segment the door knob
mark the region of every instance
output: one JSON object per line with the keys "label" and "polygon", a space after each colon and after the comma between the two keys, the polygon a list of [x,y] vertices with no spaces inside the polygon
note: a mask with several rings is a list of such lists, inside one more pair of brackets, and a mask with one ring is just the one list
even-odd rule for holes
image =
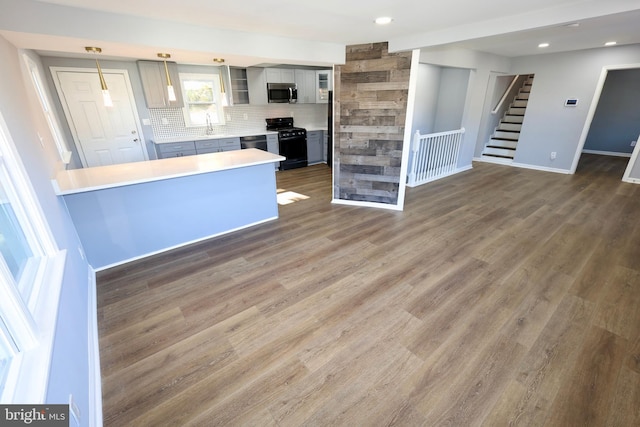
{"label": "door knob", "polygon": [[137,142],[140,140],[137,138],[136,138],[132,141]]}

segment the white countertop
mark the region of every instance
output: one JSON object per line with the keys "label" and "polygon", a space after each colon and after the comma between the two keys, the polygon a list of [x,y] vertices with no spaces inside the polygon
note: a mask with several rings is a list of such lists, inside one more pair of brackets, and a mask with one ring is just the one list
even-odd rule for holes
{"label": "white countertop", "polygon": [[196,141],[238,137],[260,135],[277,134],[278,132],[264,130],[266,131],[252,131],[218,134],[195,136],[181,136],[172,138],[162,139],[155,139],[151,141],[156,144],[160,144],[182,142]]}
{"label": "white countertop", "polygon": [[180,177],[277,162],[285,160],[285,158],[259,149],[246,149],[188,156],[96,167],[62,171],[58,173],[52,182],[57,195],[64,195],[91,191]]}

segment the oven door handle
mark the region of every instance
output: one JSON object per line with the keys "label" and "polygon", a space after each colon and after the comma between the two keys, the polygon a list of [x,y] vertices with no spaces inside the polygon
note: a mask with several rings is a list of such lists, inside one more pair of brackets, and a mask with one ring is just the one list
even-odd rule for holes
{"label": "oven door handle", "polygon": [[286,142],[298,140],[302,141],[306,139],[306,138],[299,136],[295,136],[291,137],[281,137],[279,138],[279,142]]}

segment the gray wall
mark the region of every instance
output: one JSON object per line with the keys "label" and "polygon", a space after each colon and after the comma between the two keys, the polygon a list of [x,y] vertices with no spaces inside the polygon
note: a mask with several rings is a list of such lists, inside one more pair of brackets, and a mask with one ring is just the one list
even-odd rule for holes
{"label": "gray wall", "polygon": [[[514,162],[537,167],[570,171],[576,153],[579,147],[580,139],[603,67],[624,64],[640,63],[640,45],[631,45],[555,54],[527,56],[513,59],[511,71],[515,74],[536,74]],[[579,98],[578,107],[564,107],[564,101],[568,98]],[[550,159],[550,152],[556,152],[558,157],[554,160]]]}
{"label": "gray wall", "polygon": [[[67,403],[72,393],[82,413],[83,424],[87,426],[90,414],[89,391],[90,376],[94,373],[89,371],[88,315],[89,311],[88,287],[90,283],[88,265],[80,255],[81,245],[62,198],[55,195],[50,181],[59,169],[63,167],[30,80],[24,80],[21,70],[23,66],[20,52],[0,35],[0,111],[6,122],[10,133],[58,247],[67,252],[54,344],[48,391],[46,399],[47,403]],[[35,55],[29,55],[38,64],[40,59]],[[41,145],[38,134],[43,136],[45,143]]]}
{"label": "gray wall", "polygon": [[628,69],[626,70],[612,70],[608,72],[607,76],[585,144],[583,149],[619,153],[631,153],[634,148],[630,146],[631,141],[636,141],[640,132],[640,105],[637,100],[640,93],[640,69]]}
{"label": "gray wall", "polygon": [[632,168],[630,172],[630,178],[639,179],[640,181],[640,160],[636,160],[636,161]]}
{"label": "gray wall", "polygon": [[434,125],[438,102],[438,96],[441,74],[441,67],[427,64],[419,64],[418,82],[417,83],[413,123],[412,130],[412,136],[417,130],[422,134],[434,133]]}
{"label": "gray wall", "polygon": [[436,114],[434,124],[434,132],[442,132],[460,129],[465,108],[466,96],[469,83],[470,70],[459,68],[447,68],[442,69]]}
{"label": "gray wall", "polygon": [[463,113],[461,122],[466,131],[463,139],[458,167],[462,168],[471,165],[476,145],[485,143],[479,139],[480,124],[482,120],[486,95],[491,73],[499,72],[508,73],[511,65],[508,58],[490,54],[462,49],[431,48],[420,50],[420,63],[453,68],[461,68],[469,71],[469,76]]}
{"label": "gray wall", "polygon": [[[95,59],[77,59],[58,57],[42,57],[42,63],[46,68],[46,72],[47,82],[53,95],[53,102],[67,140],[67,144],[73,151],[73,162],[69,165],[69,169],[80,168],[82,167],[75,144],[70,130],[59,98],[56,91],[50,67],[62,67],[83,68],[96,69]],[[127,70],[131,84],[137,110],[140,120],[149,119],[149,111],[146,107],[142,86],[136,62],[100,60],[101,68],[105,71],[112,69]],[[142,125],[143,135],[150,160],[156,158],[152,141],[153,139],[153,134],[151,126]]]}

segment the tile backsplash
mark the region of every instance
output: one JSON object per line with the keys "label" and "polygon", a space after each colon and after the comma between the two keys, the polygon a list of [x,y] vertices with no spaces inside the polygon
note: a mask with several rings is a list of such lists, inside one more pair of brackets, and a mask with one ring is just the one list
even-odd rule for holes
{"label": "tile backsplash", "polygon": [[[310,128],[325,128],[327,124],[327,104],[273,104],[269,105],[239,105],[225,108],[226,125],[213,126],[214,134],[229,134],[265,130],[265,118],[276,117],[288,117],[293,115],[295,126]],[[149,109],[149,117],[154,136],[157,140],[170,139],[180,137],[198,137],[206,135],[206,127],[186,127],[182,108],[168,108],[166,109]]]}

